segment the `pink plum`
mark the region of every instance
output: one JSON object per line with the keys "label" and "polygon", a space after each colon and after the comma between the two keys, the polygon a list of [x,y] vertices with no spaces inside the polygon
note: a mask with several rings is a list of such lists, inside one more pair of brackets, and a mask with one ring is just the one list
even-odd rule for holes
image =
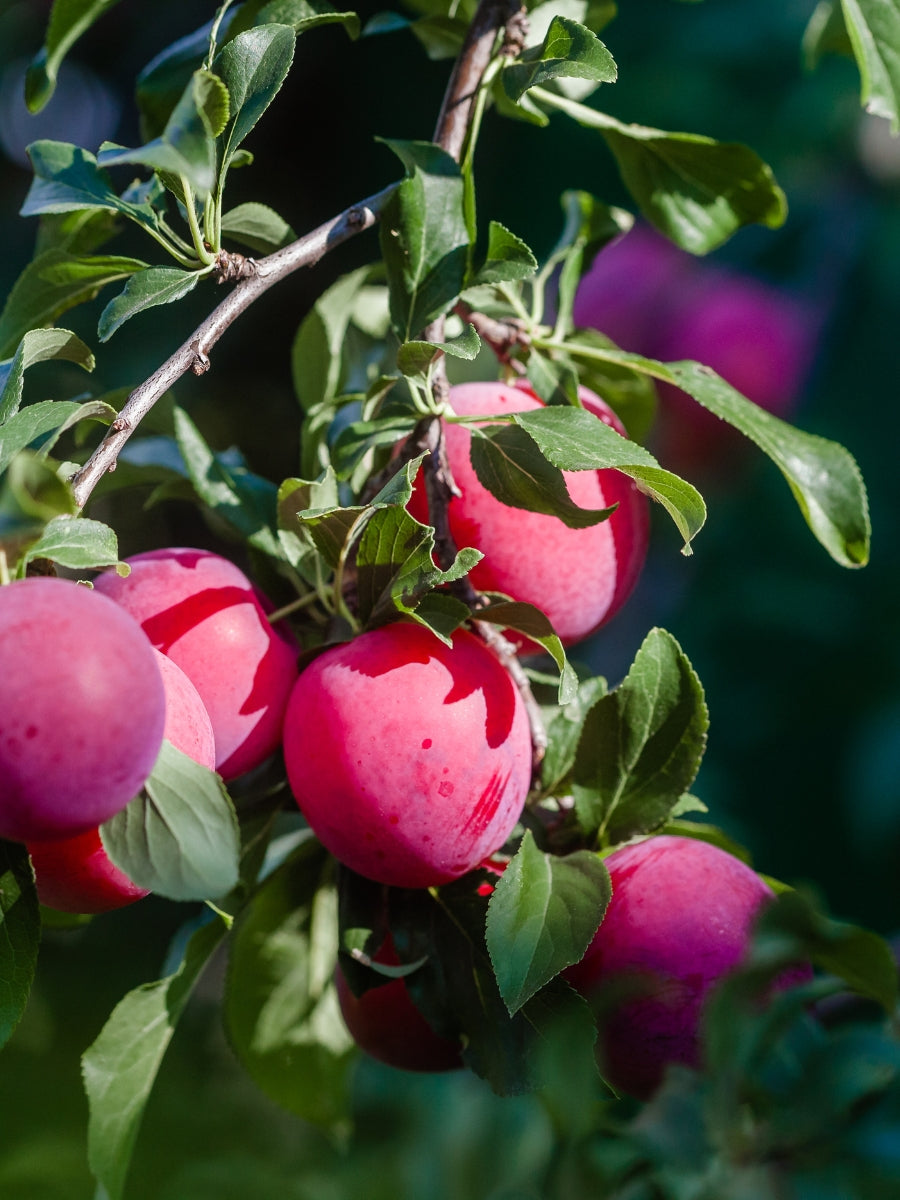
{"label": "pink plum", "polygon": [[[123,907],[147,895],[147,891],[137,886],[111,862],[103,846],[99,830],[95,828],[73,838],[28,843],[39,898],[42,903],[59,911],[96,914]],[[152,650],[163,679],[166,702],[164,736],[178,749],[198,763],[213,769],[215,762],[215,747],[210,719],[196,690],[181,670],[157,650]]]}
{"label": "pink plum", "polygon": [[396,622],[326,650],[302,671],[288,704],[284,727],[284,754],[292,792],[317,837],[342,862],[362,875],[392,886],[415,888],[442,884],[462,875],[501,846],[518,820],[531,780],[531,734],[522,700],[497,656],[472,634],[460,629],[448,647],[426,628],[407,622]]}
{"label": "pink plum", "polygon": [[[563,472],[569,495],[581,508],[596,509],[619,505],[608,519],[585,529],[570,529],[554,516],[505,506],[480,483],[470,462],[471,433],[458,425],[445,425],[447,455],[453,477],[462,494],[449,504],[449,528],[457,545],[477,547],[485,555],[468,576],[478,590],[499,592],[542,609],[565,644],[578,642],[612,617],[626,601],[638,578],[646,555],[649,533],[648,501],[631,480],[618,470]],[[538,409],[543,405],[529,389],[495,382],[478,382],[452,386],[449,401],[457,415],[499,414]],[[605,402],[584,386],[578,390],[583,406],[624,436],[624,428]],[[425,487],[419,481],[409,508],[417,520],[428,521]]]}
{"label": "pink plum", "polygon": [[172,548],[140,554],[128,559],[132,574],[124,579],[108,571],[97,578],[94,585],[137,619],[152,643],[181,668],[198,691],[212,723],[217,755],[216,769],[228,781],[261,764],[278,747],[284,709],[297,674],[297,648],[290,635],[276,631],[266,618],[268,603],[239,568],[221,556],[200,549]]}
{"label": "pink plum", "polygon": [[[362,1050],[379,1061],[394,1067],[411,1071],[436,1072],[460,1068],[462,1063],[459,1043],[438,1034],[412,1001],[404,978],[388,979],[357,997],[351,990],[339,965],[335,973],[335,983],[343,1019],[353,1039]],[[389,939],[375,956],[376,961],[388,965],[399,965],[399,960]]]}
{"label": "pink plum", "polygon": [[67,580],[35,576],[0,588],[0,830],[0,837],[21,841],[72,836],[100,825],[128,803],[151,772],[162,741],[165,716],[165,691],[149,642],[133,618],[101,594]]}
{"label": "pink plum", "polygon": [[[741,961],[757,911],[774,897],[772,891],[749,866],[714,845],[684,836],[660,835],[617,849],[605,860],[612,880],[612,899],[601,924],[583,959],[563,974],[576,989],[599,1004],[602,1017],[602,1065],[606,1076],[617,1089],[644,1100],[656,1089],[669,1062],[697,1065],[700,1055],[698,1028],[705,998],[715,983]],[[797,968],[806,979],[809,970]]]}

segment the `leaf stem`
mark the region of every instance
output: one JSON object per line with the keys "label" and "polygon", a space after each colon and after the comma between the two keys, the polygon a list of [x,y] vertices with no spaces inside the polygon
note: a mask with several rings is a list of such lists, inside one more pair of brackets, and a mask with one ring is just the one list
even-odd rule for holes
{"label": "leaf stem", "polygon": [[215,264],[215,254],[211,253],[205,244],[203,234],[198,223],[193,190],[188,180],[183,175],[179,177],[184,192],[186,213],[195,251],[199,260],[207,266]]}

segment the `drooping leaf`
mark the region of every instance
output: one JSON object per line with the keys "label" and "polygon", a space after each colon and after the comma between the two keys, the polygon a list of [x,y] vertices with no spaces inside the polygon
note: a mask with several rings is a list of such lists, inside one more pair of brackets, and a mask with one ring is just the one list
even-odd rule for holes
{"label": "drooping leaf", "polygon": [[221,136],[222,162],[227,166],[236,151],[255,126],[280,89],[293,61],[295,38],[293,28],[280,24],[268,24],[239,34],[224,45],[214,61],[214,70],[223,82],[230,96],[231,116]]}
{"label": "drooping leaf", "polygon": [[624,681],[613,691],[599,698],[586,716],[573,769],[573,794],[579,822],[584,830],[596,835],[601,844],[615,845],[637,835],[649,833],[663,825],[695,778],[705,747],[709,719],[701,684],[675,638],[659,628],[648,633]]}
{"label": "drooping leaf", "polygon": [[40,401],[21,410],[0,426],[0,472],[6,469],[13,457],[20,451],[31,445],[44,434],[60,429],[74,418],[79,419],[75,414],[93,415],[93,404],[82,405],[75,401]]}
{"label": "drooping leaf", "polygon": [[41,253],[27,265],[13,286],[0,313],[0,354],[11,356],[28,331],[50,325],[69,309],[94,299],[105,285],[130,277],[132,273],[145,269],[147,264],[140,260],[117,256],[99,256],[79,257],[64,249],[52,248]]}
{"label": "drooping leaf", "polygon": [[384,208],[380,225],[380,237],[390,292],[390,311],[394,329],[401,343],[416,339],[428,323],[446,311],[458,296],[464,286],[469,240],[464,208],[464,182],[458,164],[446,153],[430,143],[388,142],[408,166],[409,174],[394,192]]}
{"label": "drooping leaf", "polygon": [[331,448],[334,469],[340,478],[348,477],[364,455],[370,448],[397,444],[412,432],[416,418],[406,414],[398,414],[366,421],[352,422],[342,428]]}
{"label": "drooping leaf", "polygon": [[666,508],[684,539],[684,551],[689,553],[692,539],[701,530],[706,518],[706,509],[702,498],[692,485],[662,468],[648,451],[618,434],[616,430],[586,410],[548,406],[542,409],[514,414],[515,423],[528,433],[548,461],[561,470],[579,470],[615,468],[632,477],[646,493]]}
{"label": "drooping leaf", "polygon": [[599,926],[612,894],[608,871],[599,856],[586,850],[559,857],[544,853],[536,846],[531,831],[527,831],[518,850],[499,879],[489,901],[486,925],[486,941],[501,994],[510,1013],[514,1015],[531,996],[568,966],[581,960]]}
{"label": "drooping leaf", "polygon": [[0,540],[7,556],[7,561],[17,574],[19,559],[42,534],[47,523],[60,515],[73,516],[79,511],[70,484],[59,477],[56,469],[38,453],[24,450],[14,456],[0,478]]}
{"label": "drooping leaf", "polygon": [[224,214],[221,221],[221,231],[223,236],[231,238],[259,253],[267,254],[295,240],[296,235],[290,225],[273,210],[264,204],[252,202],[239,205]]}
{"label": "drooping leaf", "polygon": [[30,545],[20,564],[19,573],[23,574],[29,562],[41,558],[46,559],[73,570],[92,569],[114,566],[119,562],[117,537],[113,529],[99,521],[66,515],[60,515],[51,519],[38,539]]}
{"label": "drooping leaf", "polygon": [[[620,363],[606,362],[599,359],[585,359],[581,365],[580,381],[607,402],[625,426],[630,439],[640,445],[644,443],[653,426],[659,402],[654,380],[646,374]],[[606,350],[616,350],[615,346],[607,336],[594,329],[579,329],[574,336],[579,344]]]}
{"label": "drooping leaf", "polygon": [[82,1060],[83,1079],[90,1109],[88,1132],[88,1156],[91,1169],[110,1200],[122,1200],[130,1160],[146,1104],[170,1039],[200,974],[226,934],[225,922],[218,915],[199,927],[188,942],[183,961],[171,976],[134,989],[118,1004],[95,1042],[86,1050]]}
{"label": "drooping leaf", "polygon": [[341,353],[348,325],[352,315],[352,302],[370,275],[368,268],[362,268],[341,278],[321,295],[299,327],[292,348],[292,373],[295,392],[301,407],[307,413],[322,404],[328,403],[337,395],[341,380]]}
{"label": "drooping leaf", "polygon": [[776,229],[786,218],[786,201],[769,168],[754,152],[741,144],[723,143],[697,135],[667,132],[638,125],[629,125],[579,103],[539,88],[529,93],[544,106],[564,111],[580,124],[600,131],[617,161],[622,178],[647,219],[674,242],[694,254],[704,254],[718,247],[743,225],[758,223]]}
{"label": "drooping leaf", "polygon": [[601,82],[614,82],[617,76],[616,64],[606,47],[589,29],[564,16],[554,16],[542,44],[524,51],[504,69],[502,76],[503,85],[510,99],[516,101],[533,86],[544,84],[558,78],[579,78]]}
{"label": "drooping leaf", "polygon": [[28,149],[35,177],[20,211],[23,216],[91,209],[106,209],[126,217],[144,228],[157,230],[159,218],[150,203],[129,201],[117,194],[106,171],[100,167],[94,155],[76,145],[44,139],[32,143]]}
{"label": "drooping leaf", "polygon": [[6,1044],[23,1015],[32,986],[40,939],[40,921],[39,908],[30,861],[25,845],[0,840],[0,1047]]}
{"label": "drooping leaf", "polygon": [[852,58],[854,54],[853,46],[850,39],[840,0],[819,0],[810,18],[804,33],[802,44],[804,66],[809,70],[813,70],[825,55],[833,53]]}
{"label": "drooping leaf", "polygon": [[220,778],[206,767],[199,764],[164,740],[157,762],[141,793],[100,828],[102,841],[110,858],[136,885],[173,900],[205,900],[222,898],[237,884],[240,843],[236,815]]}
{"label": "drooping leaf", "polygon": [[201,276],[201,272],[162,267],[149,267],[132,274],[122,292],[108,303],[101,314],[98,324],[98,335],[101,341],[106,341],[128,320],[139,313],[153,307],[177,301],[193,290]]}
{"label": "drooping leaf", "polygon": [[[161,135],[176,105],[181,98],[193,75],[202,65],[208,52],[211,21],[166,47],[145,66],[137,77],[135,94],[141,117],[141,134],[148,142]],[[228,31],[235,9],[225,14],[220,30],[220,37]]]}
{"label": "drooping leaf", "polygon": [[273,483],[251,472],[244,466],[230,466],[224,456],[213,451],[206,442],[196,425],[180,407],[176,406],[174,412],[176,440],[189,477],[199,497],[214,513],[242,535],[251,545],[276,558],[281,558],[281,548],[276,534],[277,516],[277,488]]}
{"label": "drooping leaf", "polygon": [[334,865],[316,841],[309,839],[265,880],[236,920],[228,971],[224,1015],[229,1042],[252,1079],[269,1097],[302,1119],[338,1130],[349,1117],[348,1071],[354,1052],[353,1042],[341,1019],[333,981],[338,945],[337,898],[333,879]]}
{"label": "drooping leaf", "polygon": [[0,426],[17,412],[22,400],[25,369],[38,362],[59,359],[75,363],[90,373],[95,365],[94,356],[88,347],[71,331],[60,329],[32,329],[25,333],[12,358],[0,364]]}
{"label": "drooping leaf", "polygon": [[550,621],[542,611],[531,604],[511,600],[505,597],[490,595],[487,604],[477,610],[477,618],[525,635],[529,640],[539,645],[552,657],[560,672],[558,703],[565,706],[574,696],[577,689],[577,676],[567,660],[564,648]]}
{"label": "drooping leaf", "polygon": [[27,105],[32,113],[40,111],[53,95],[60,66],[71,47],[96,21],[116,4],[119,0],[54,0],[50,16],[45,43],[30,65],[26,74],[25,95]]}
{"label": "drooping leaf", "polygon": [[550,463],[527,431],[517,424],[506,424],[482,428],[473,428],[470,449],[471,462],[480,483],[505,505],[556,516],[570,528],[586,528],[608,518],[616,507],[588,511],[579,507],[570,499],[561,470]]}
{"label": "drooping leaf", "polygon": [[[859,567],[868,561],[871,534],[866,491],[859,469],[851,454],[838,443],[801,431],[749,401],[708,367],[695,362],[663,363],[620,351],[602,350],[594,346],[583,350],[585,357],[618,362],[683,389],[704,407],[739,430],[768,455],[783,474],[812,533],[836,562],[845,567]],[[573,341],[567,347],[576,355],[583,353]]]}
{"label": "drooping leaf", "polygon": [[868,112],[890,120],[894,134],[900,132],[900,11],[891,0],[841,0],[846,27],[861,76],[862,88],[862,102]]}

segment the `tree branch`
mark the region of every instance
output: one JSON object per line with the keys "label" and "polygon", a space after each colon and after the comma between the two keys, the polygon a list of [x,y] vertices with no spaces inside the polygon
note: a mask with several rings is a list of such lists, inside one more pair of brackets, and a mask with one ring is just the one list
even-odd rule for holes
{"label": "tree branch", "polygon": [[386,202],[397,185],[392,185],[350,208],[284,248],[257,261],[254,273],[240,281],[228,295],[176,351],[143,383],[133,391],[97,449],[71,480],[77,504],[82,509],[104,474],[115,469],[119,452],[145,416],[172,385],[190,370],[199,375],[210,368],[209,352],[238,316],[271,287],[298,269],[316,264],[329,250],[375,224]]}

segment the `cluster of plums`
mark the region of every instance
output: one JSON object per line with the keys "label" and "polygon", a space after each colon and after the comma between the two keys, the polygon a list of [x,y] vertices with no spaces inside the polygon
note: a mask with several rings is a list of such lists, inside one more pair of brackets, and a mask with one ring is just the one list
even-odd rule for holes
{"label": "cluster of plums", "polygon": [[[448,646],[423,626],[400,620],[321,651],[298,676],[295,636],[267,618],[272,606],[235,565],[208,551],[178,548],[142,553],[128,560],[129,575],[104,572],[88,587],[56,578],[29,578],[0,587],[0,837],[28,844],[42,902],[70,912],[103,912],[144,895],[107,859],[98,828],[136,796],[152,772],[163,739],[230,781],[262,764],[281,744],[291,790],[315,834],[341,862],[371,880],[401,888],[427,888],[460,878],[502,847],[518,821],[532,777],[531,737],[523,701],[498,657],[474,633],[461,628]],[[608,1059],[623,1086],[645,1091],[657,1063],[689,1055],[700,1001],[710,981],[737,960],[751,917],[769,890],[742,864],[707,845],[660,837],[618,851],[608,860],[614,883],[613,903],[584,961],[570,973],[573,985],[589,992],[605,977],[633,969],[662,972],[668,982],[632,1002]],[[450,426],[447,455],[462,496],[450,506],[451,529],[458,545],[475,545],[486,555],[473,574],[474,585],[540,605],[567,643],[583,637],[613,615],[635,583],[647,549],[647,504],[630,480],[613,470],[566,474],[572,497],[585,508],[619,505],[607,521],[585,530],[569,530],[553,517],[506,508],[479,484],[469,464],[467,431]],[[458,1063],[459,1048],[433,1035],[399,978],[356,999],[339,976],[339,992],[348,1025],[362,1046],[402,1066],[438,1069]],[[485,416],[539,406],[539,400],[519,387],[472,383],[452,389],[451,402],[458,413]],[[601,419],[623,431],[603,401],[586,392],[581,401]],[[403,1050],[391,1052],[399,1027]]]}

